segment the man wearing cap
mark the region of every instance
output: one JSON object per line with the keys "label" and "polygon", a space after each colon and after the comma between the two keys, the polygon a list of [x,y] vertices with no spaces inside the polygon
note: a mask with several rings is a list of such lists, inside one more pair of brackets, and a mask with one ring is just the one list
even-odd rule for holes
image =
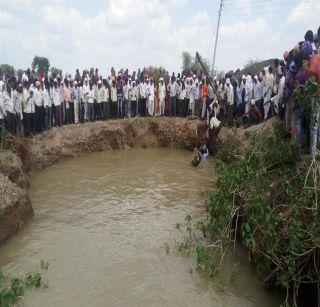
{"label": "man wearing cap", "polygon": [[227,112],[228,124],[231,128],[233,126],[233,122],[234,104],[234,91],[230,78],[226,78],[225,84],[226,84],[225,88],[227,101]]}
{"label": "man wearing cap", "polygon": [[161,77],[159,80],[159,88],[158,92],[159,104],[159,112],[160,116],[162,116],[164,115],[165,107],[166,87],[165,89],[164,79]]}
{"label": "man wearing cap", "polygon": [[47,82],[45,82],[45,86],[43,90],[43,97],[45,114],[44,127],[48,130],[52,128],[52,95],[50,89],[50,84]]}
{"label": "man wearing cap", "polygon": [[109,118],[110,117],[110,113],[109,96],[109,89],[107,85],[107,81],[105,80],[103,80],[102,85],[100,89],[100,98],[102,102],[102,118],[105,119]]}
{"label": "man wearing cap", "polygon": [[147,88],[148,100],[148,112],[150,116],[154,116],[154,83],[152,78],[151,77],[150,82]]}
{"label": "man wearing cap", "polygon": [[63,82],[61,82],[61,78],[59,77],[57,78],[58,82],[58,87],[60,98],[60,102],[62,114],[62,124],[64,124],[66,119],[66,106],[65,102],[64,89]]}
{"label": "man wearing cap", "polygon": [[123,116],[125,117],[129,117],[129,89],[130,89],[128,84],[128,80],[126,78],[123,88]]}
{"label": "man wearing cap", "polygon": [[84,121],[88,121],[89,117],[88,112],[88,97],[90,90],[90,88],[88,78],[85,78],[83,88],[83,96],[84,98],[83,102],[84,106]]}
{"label": "man wearing cap", "polygon": [[117,116],[117,93],[116,82],[114,79],[112,82],[111,91],[110,89],[111,95],[111,105],[110,103],[111,109],[110,107],[111,118],[116,118]]}
{"label": "man wearing cap", "polygon": [[137,115],[137,109],[138,93],[138,89],[135,81],[132,81],[132,86],[130,90],[130,97],[131,115],[132,117],[136,117]]}
{"label": "man wearing cap", "polygon": [[22,98],[23,104],[23,119],[24,133],[25,137],[30,137],[35,130],[34,125],[35,103],[33,93],[33,88],[28,84],[27,83],[25,87],[23,90],[23,94]]}
{"label": "man wearing cap", "polygon": [[94,119],[99,120],[103,119],[102,118],[103,104],[102,90],[103,86],[102,85],[102,81],[100,80],[98,80],[97,85],[98,85],[97,90],[97,97],[95,110],[96,118]]}
{"label": "man wearing cap", "polygon": [[12,91],[10,83],[7,83],[3,91],[3,101],[5,112],[5,116],[4,121],[5,119],[5,125],[6,129],[9,133],[14,134],[16,133],[15,114],[14,105],[12,95]]}
{"label": "man wearing cap", "polygon": [[73,102],[74,110],[74,123],[77,124],[79,123],[79,119],[80,105],[80,94],[78,86],[78,82],[76,80],[72,83],[71,88],[72,86],[71,98]]}
{"label": "man wearing cap", "polygon": [[22,84],[16,84],[13,93],[13,101],[16,118],[16,129],[18,133],[21,132],[22,132],[23,128],[22,122],[23,118],[22,107]]}
{"label": "man wearing cap", "polygon": [[39,81],[35,81],[37,82],[35,83],[36,87],[34,91],[35,109],[35,120],[36,130],[39,134],[40,133],[43,131],[44,125],[44,115],[43,98],[43,94],[41,89],[41,85]]}
{"label": "man wearing cap", "polygon": [[55,126],[57,126],[61,127],[62,123],[63,123],[62,108],[60,91],[60,87],[57,79],[54,79],[54,86],[52,92],[52,98],[54,109],[54,114]]}
{"label": "man wearing cap", "polygon": [[255,75],[253,79],[253,98],[255,101],[257,107],[260,108],[262,101],[262,86],[257,75]]}
{"label": "man wearing cap", "polygon": [[178,86],[176,82],[175,83],[175,79],[172,75],[171,80],[172,81],[168,84],[167,89],[169,93],[169,98],[171,109],[167,111],[170,113],[167,115],[172,116],[176,116],[176,102],[177,88]]}

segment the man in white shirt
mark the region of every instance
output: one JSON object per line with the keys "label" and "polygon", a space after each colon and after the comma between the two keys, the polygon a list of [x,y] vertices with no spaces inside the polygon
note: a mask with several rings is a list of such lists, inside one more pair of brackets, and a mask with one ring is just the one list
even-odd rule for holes
{"label": "man in white shirt", "polygon": [[110,111],[111,118],[116,118],[117,114],[117,93],[116,82],[114,79],[112,82],[111,91],[110,89],[111,94],[111,98]]}
{"label": "man in white shirt", "polygon": [[110,117],[110,110],[109,93],[109,89],[107,85],[107,81],[105,80],[103,80],[103,83],[100,90],[100,96],[102,103],[102,113],[103,111],[102,118],[105,119],[106,119]]}
{"label": "man in white shirt", "polygon": [[60,87],[58,87],[58,83],[57,79],[54,79],[54,85],[52,95],[53,104],[54,108],[54,112],[55,126],[57,126],[61,127],[62,123],[63,125],[63,120],[62,107],[60,91]]}
{"label": "man in white shirt", "polygon": [[147,84],[143,81],[141,81],[139,87],[140,94],[139,107],[139,115],[141,116],[145,116],[146,114],[146,109],[147,91]]}
{"label": "man in white shirt", "polygon": [[9,133],[14,134],[16,133],[15,118],[15,113],[13,100],[12,95],[13,92],[9,83],[7,83],[3,91],[3,100],[5,112],[5,125],[6,129]]}
{"label": "man in white shirt", "polygon": [[165,108],[165,104],[166,88],[164,83],[164,79],[162,77],[158,80],[160,81],[159,84],[158,96],[159,100],[159,110],[160,116],[163,116],[164,114]]}
{"label": "man in white shirt", "polygon": [[89,79],[85,78],[83,87],[84,103],[84,121],[87,121],[89,117],[88,114],[88,97],[90,90],[89,83],[88,85],[88,80]]}
{"label": "man in white shirt", "polygon": [[34,91],[35,107],[35,120],[36,130],[39,134],[40,133],[43,131],[44,123],[44,115],[43,98],[43,94],[41,89],[41,85],[39,81],[36,81],[35,86],[36,84],[36,87]]}
{"label": "man in white shirt", "polygon": [[23,119],[24,133],[25,137],[33,136],[32,135],[32,133],[35,133],[34,119],[35,115],[35,103],[33,93],[33,88],[31,88],[29,84],[26,84],[25,89],[24,87],[22,97],[23,111]]}
{"label": "man in white shirt", "polygon": [[169,104],[170,104],[168,112],[169,112],[168,116],[176,116],[176,101],[177,89],[177,85],[175,81],[174,77],[171,77],[171,82],[168,84],[167,89],[169,93]]}
{"label": "man in white shirt", "polygon": [[50,90],[50,86],[49,82],[45,82],[44,88],[43,91],[43,100],[45,113],[44,126],[46,130],[48,130],[52,128],[52,95]]}
{"label": "man in white shirt", "polygon": [[123,106],[124,112],[123,116],[125,117],[129,117],[129,90],[130,88],[128,84],[128,80],[125,80],[125,83],[123,87]]}
{"label": "man in white shirt", "polygon": [[3,140],[4,124],[4,120],[5,112],[4,108],[3,91],[3,85],[1,85],[0,88],[0,144],[3,144]]}
{"label": "man in white shirt", "polygon": [[131,115],[132,117],[136,117],[137,115],[137,109],[138,95],[138,88],[135,81],[132,82],[132,87],[130,91],[131,111]]}
{"label": "man in white shirt", "polygon": [[153,116],[154,114],[154,84],[153,79],[150,79],[150,83],[147,88],[148,100],[148,112],[150,116]]}
{"label": "man in white shirt", "polygon": [[22,123],[23,118],[22,107],[22,84],[16,84],[15,88],[12,95],[15,113],[16,117],[15,119],[16,131],[18,132],[22,132],[23,128]]}
{"label": "man in white shirt", "polygon": [[231,82],[230,78],[226,78],[226,83],[225,81],[226,86],[225,91],[226,89],[227,105],[227,112],[228,124],[231,128],[233,124],[234,102],[234,89],[231,83]]}

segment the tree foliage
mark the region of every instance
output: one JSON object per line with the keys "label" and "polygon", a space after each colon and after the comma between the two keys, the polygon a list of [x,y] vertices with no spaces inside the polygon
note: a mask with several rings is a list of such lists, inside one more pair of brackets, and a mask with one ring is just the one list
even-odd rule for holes
{"label": "tree foliage", "polygon": [[59,75],[63,76],[62,75],[62,70],[58,68],[54,67],[51,67],[50,71],[52,79],[53,78],[55,78]]}
{"label": "tree foliage", "polygon": [[14,73],[14,67],[8,64],[1,64],[0,67],[3,75],[8,76],[12,76]]}
{"label": "tree foliage", "polygon": [[50,63],[48,59],[46,57],[34,56],[34,58],[32,62],[32,68],[34,69],[38,76],[40,76],[38,75],[44,76],[46,72],[48,72],[50,67]]}
{"label": "tree foliage", "polygon": [[263,70],[264,66],[263,62],[262,61],[257,59],[253,60],[254,59],[249,59],[244,66],[243,72],[246,74],[249,74],[253,76],[253,75],[257,75]]}
{"label": "tree foliage", "polygon": [[[202,68],[195,56],[193,56],[188,52],[184,51],[183,53],[182,51],[182,67],[183,73],[187,73],[188,71],[192,71],[192,72],[197,74],[198,75],[205,73]],[[203,63],[207,72],[210,72],[210,64],[208,60],[207,59],[203,59]]]}

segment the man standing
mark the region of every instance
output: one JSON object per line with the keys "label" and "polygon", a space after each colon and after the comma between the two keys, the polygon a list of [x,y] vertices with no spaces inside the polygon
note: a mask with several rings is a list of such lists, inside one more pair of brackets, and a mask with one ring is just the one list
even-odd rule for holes
{"label": "man standing", "polygon": [[145,116],[146,114],[146,105],[147,91],[146,84],[143,80],[142,82],[140,82],[139,90],[140,92],[139,109],[139,115],[141,116]]}
{"label": "man standing", "polygon": [[234,100],[234,90],[229,77],[228,79],[227,77],[225,84],[226,82],[226,87],[227,105],[227,112],[228,124],[231,128],[233,124]]}
{"label": "man standing", "polygon": [[116,118],[117,114],[117,94],[116,81],[114,80],[112,81],[111,94],[111,118]]}
{"label": "man standing", "polygon": [[23,119],[24,133],[25,137],[27,137],[31,136],[34,131],[34,123],[35,103],[33,93],[33,88],[28,89],[29,85],[24,88],[23,93]]}
{"label": "man standing", "polygon": [[36,130],[39,134],[40,133],[43,131],[44,115],[43,98],[43,94],[41,89],[40,86],[41,85],[39,81],[36,81],[36,89],[34,90],[35,110],[35,118]]}
{"label": "man standing", "polygon": [[55,111],[54,117],[55,121],[55,126],[57,126],[61,127],[61,126],[63,122],[62,109],[61,96],[60,89],[60,85],[58,88],[58,83],[57,79],[54,79],[54,86],[52,94],[53,103]]}
{"label": "man standing", "polygon": [[48,130],[52,128],[52,96],[50,92],[50,86],[48,82],[45,82],[45,87],[43,91],[43,97],[45,113],[45,129],[47,129]]}
{"label": "man standing", "polygon": [[165,89],[164,79],[162,77],[158,80],[160,81],[159,84],[158,96],[159,98],[159,112],[162,117],[164,115],[165,105],[166,87]]}
{"label": "man standing", "polygon": [[78,82],[75,80],[73,85],[72,88],[71,98],[73,102],[74,110],[74,123],[77,124],[79,123],[79,119],[80,103],[80,92],[78,86]]}
{"label": "man standing", "polygon": [[154,86],[153,79],[150,79],[150,84],[149,84],[147,89],[148,97],[148,112],[150,116],[153,116],[154,114]]}
{"label": "man standing", "polygon": [[208,94],[208,88],[205,77],[203,78],[201,86],[201,105],[202,109],[201,114],[201,119],[204,120],[206,113],[206,102],[208,98],[207,96]]}
{"label": "man standing", "polygon": [[128,81],[126,78],[123,88],[123,116],[125,117],[129,117],[129,88]]}
{"label": "man standing", "polygon": [[138,93],[138,89],[136,85],[135,81],[132,82],[132,87],[130,91],[131,109],[131,115],[132,117],[136,117],[137,115],[137,109]]}
{"label": "man standing", "polygon": [[171,80],[171,81],[167,86],[169,94],[169,101],[171,108],[169,111],[169,116],[176,116],[176,92],[177,88],[175,80],[175,79],[172,75]]}

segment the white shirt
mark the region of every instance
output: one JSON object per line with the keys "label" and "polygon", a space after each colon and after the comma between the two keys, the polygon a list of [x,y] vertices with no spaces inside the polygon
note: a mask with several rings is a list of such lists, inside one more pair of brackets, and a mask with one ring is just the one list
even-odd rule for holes
{"label": "white shirt", "polygon": [[3,92],[3,99],[4,107],[5,111],[12,113],[15,113],[14,108],[14,106],[12,96],[10,97],[8,93],[7,92]]}
{"label": "white shirt", "polygon": [[258,81],[253,83],[253,99],[258,100],[260,100],[262,96],[262,86],[260,82]]}
{"label": "white shirt", "polygon": [[28,114],[36,112],[35,111],[35,103],[34,96],[31,97],[30,92],[26,89],[24,89],[23,95],[24,103],[24,107],[23,111]]}
{"label": "white shirt", "polygon": [[233,105],[234,103],[234,90],[232,85],[230,84],[228,85],[227,85],[225,89],[226,89],[227,101],[229,105]]}
{"label": "white shirt", "polygon": [[14,108],[16,114],[19,115],[20,115],[21,120],[23,118],[22,109],[22,93],[21,95],[18,91],[14,90],[12,96]]}
{"label": "white shirt", "polygon": [[139,92],[138,94],[138,88],[135,86],[134,85],[131,89],[130,94],[130,100],[133,101],[137,101],[138,99]]}
{"label": "white shirt", "polygon": [[147,90],[148,96],[149,101],[154,101],[154,84],[150,84],[147,86]]}
{"label": "white shirt", "polygon": [[173,83],[170,82],[167,87],[169,92],[170,97],[175,97],[176,95],[176,84],[175,82]]}
{"label": "white shirt", "polygon": [[52,107],[52,102],[51,98],[50,91],[46,89],[44,89],[43,92],[43,101],[44,107]]}
{"label": "white shirt", "polygon": [[101,86],[100,91],[100,96],[101,102],[107,102],[109,99],[109,90],[106,86],[102,85],[104,86]]}
{"label": "white shirt", "polygon": [[95,89],[93,87],[89,92],[87,97],[88,101],[88,103],[93,104],[94,102],[95,93]]}
{"label": "white shirt", "polygon": [[112,86],[111,89],[111,101],[113,102],[117,102],[117,88]]}
{"label": "white shirt", "polygon": [[163,83],[164,84],[159,83],[159,90],[158,94],[159,100],[163,101],[164,99],[165,101],[166,91],[165,84]]}
{"label": "white shirt", "polygon": [[40,89],[36,88],[35,90],[34,88],[34,95],[35,105],[39,107],[43,106],[43,98],[42,91]]}
{"label": "white shirt", "polygon": [[4,111],[5,113],[4,109],[4,105],[3,94],[0,90],[0,119],[4,119]]}
{"label": "white shirt", "polygon": [[129,100],[129,85],[125,84],[123,87],[123,95],[125,100]]}
{"label": "white shirt", "polygon": [[141,98],[147,98],[147,94],[146,83],[142,82],[144,83],[140,83],[139,87],[140,93]]}
{"label": "white shirt", "polygon": [[60,106],[61,104],[60,93],[59,88],[53,88],[52,93],[53,105],[56,106]]}

